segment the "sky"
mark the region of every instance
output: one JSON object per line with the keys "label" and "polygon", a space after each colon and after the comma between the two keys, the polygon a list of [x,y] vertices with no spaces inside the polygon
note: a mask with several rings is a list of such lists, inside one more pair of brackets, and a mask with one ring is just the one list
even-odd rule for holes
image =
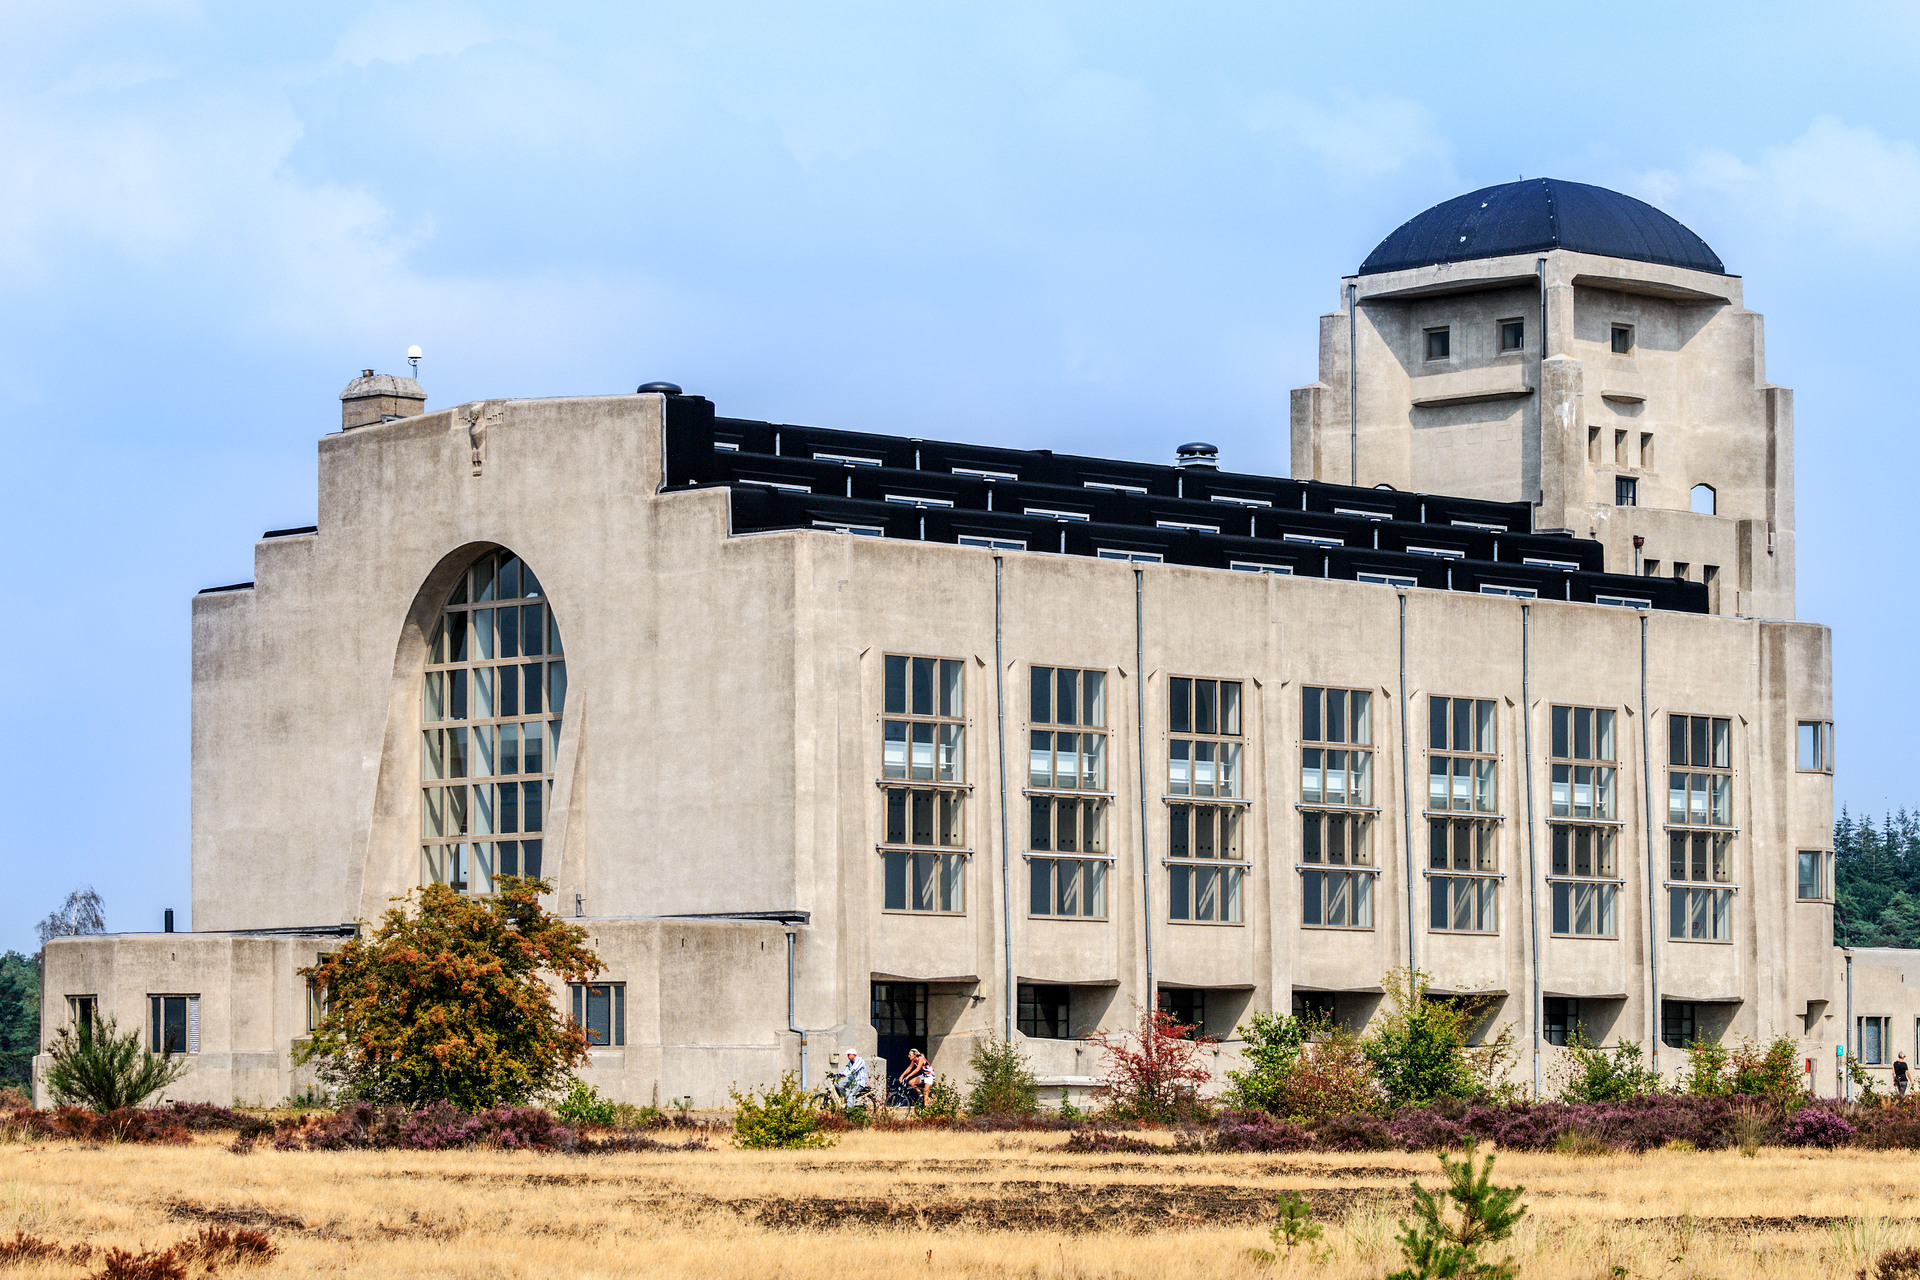
{"label": "sky", "polygon": [[1441,199],[1525,175],[1598,183],[1656,203],[1705,237],[1767,318],[1768,377],[1796,390],[1800,616],[1834,627],[1839,805],[1870,812],[1919,803],[1905,671],[1915,611],[1903,560],[1916,481],[1912,382],[1920,280],[1920,6],[1614,3],[1521,9],[1404,4],[658,4],[29,4],[0,0],[0,507],[15,602],[39,621],[4,630],[24,728],[2,748],[14,826],[0,947],[32,948],[34,923],[82,883],[102,892],[110,929],[156,929],[165,906],[189,920],[189,600],[199,587],[248,580],[260,532],[315,522],[315,441],[338,424],[338,391],[364,366],[397,373],[415,343],[432,408],[488,397],[618,393],[669,378],[735,416],[1161,460],[1187,438],[1216,441],[1231,469],[1287,474],[1287,390],[1315,379],[1318,315],[1335,307],[1338,280],[1396,225]]}

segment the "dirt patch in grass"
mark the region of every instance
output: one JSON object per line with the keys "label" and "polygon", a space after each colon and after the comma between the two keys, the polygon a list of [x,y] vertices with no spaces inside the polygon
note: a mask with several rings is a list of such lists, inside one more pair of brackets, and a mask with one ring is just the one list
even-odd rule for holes
{"label": "dirt patch in grass", "polygon": [[300,1218],[290,1215],[278,1214],[255,1207],[210,1206],[183,1200],[176,1200],[166,1203],[167,1216],[172,1219],[253,1228],[271,1227],[284,1230],[307,1231],[307,1224]]}
{"label": "dirt patch in grass", "polygon": [[[848,1229],[1043,1231],[1075,1235],[1099,1232],[1147,1233],[1265,1222],[1272,1219],[1275,1191],[1227,1185],[1155,1184],[1091,1185],[1050,1182],[1007,1182],[966,1197],[950,1195],[951,1188],[922,1184],[918,1199],[822,1196],[731,1199],[680,1196],[628,1200],[624,1203],[651,1213],[693,1209],[729,1214],[776,1230],[816,1231]],[[1318,1218],[1334,1218],[1361,1207],[1397,1206],[1405,1201],[1403,1193],[1356,1188],[1307,1188],[1301,1192]]]}

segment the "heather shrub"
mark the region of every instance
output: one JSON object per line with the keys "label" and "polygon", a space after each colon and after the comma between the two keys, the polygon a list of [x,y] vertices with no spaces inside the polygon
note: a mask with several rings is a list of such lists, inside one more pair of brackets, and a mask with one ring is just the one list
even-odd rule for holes
{"label": "heather shrub", "polygon": [[273,1122],[261,1116],[209,1103],[186,1103],[174,1102],[162,1109],[164,1114],[178,1121],[183,1127],[192,1132],[235,1131],[243,1135],[262,1136],[271,1134],[274,1130]]}
{"label": "heather shrub", "polygon": [[969,1065],[974,1073],[974,1082],[968,1096],[966,1110],[971,1116],[1030,1116],[1038,1110],[1038,1084],[1026,1056],[1016,1044],[992,1037],[976,1041],[969,1058]]}
{"label": "heather shrub", "polygon": [[99,1113],[137,1107],[189,1071],[188,1060],[155,1055],[144,1049],[138,1029],[121,1033],[111,1018],[83,1028],[62,1027],[50,1052],[51,1060],[47,1072],[47,1085],[56,1103],[85,1107]]}
{"label": "heather shrub", "polygon": [[1920,1150],[1920,1103],[1906,1100],[1894,1100],[1878,1106],[1862,1106],[1855,1111],[1852,1118],[1856,1133],[1853,1139],[1855,1145],[1877,1150]]}
{"label": "heather shrub", "polygon": [[1388,1120],[1388,1129],[1408,1151],[1438,1151],[1460,1148],[1467,1140],[1467,1130],[1459,1120],[1448,1118],[1432,1108],[1401,1108]]}
{"label": "heather shrub", "polygon": [[1104,1130],[1084,1129],[1075,1132],[1057,1149],[1064,1152],[1087,1154],[1156,1154],[1164,1151],[1161,1146],[1148,1139],[1133,1137]]}
{"label": "heather shrub", "polygon": [[15,1235],[11,1241],[0,1241],[0,1266],[9,1267],[36,1262],[67,1262],[78,1265],[88,1262],[93,1248],[83,1242],[66,1247],[28,1234],[17,1228]]}
{"label": "heather shrub", "polygon": [[1593,1103],[1614,1102],[1663,1092],[1659,1074],[1643,1062],[1642,1047],[1638,1042],[1622,1041],[1610,1051],[1594,1046],[1583,1034],[1577,1032],[1570,1036],[1561,1061],[1566,1080],[1558,1094],[1559,1101],[1569,1103]]}
{"label": "heather shrub", "polygon": [[1832,1148],[1848,1144],[1855,1137],[1856,1127],[1834,1111],[1823,1106],[1809,1105],[1788,1116],[1777,1129],[1777,1139],[1783,1145],[1805,1147]]}
{"label": "heather shrub", "polygon": [[752,1149],[780,1149],[824,1147],[833,1145],[835,1139],[821,1130],[819,1115],[791,1072],[783,1075],[778,1085],[764,1090],[761,1094],[731,1092],[736,1109],[734,1122],[736,1142],[742,1147]]}
{"label": "heather shrub", "polygon": [[1280,1153],[1306,1150],[1314,1145],[1313,1135],[1297,1125],[1276,1119],[1262,1111],[1227,1111],[1218,1117],[1214,1127],[1199,1146],[1208,1151],[1226,1153]]}
{"label": "heather shrub", "polygon": [[1312,1130],[1316,1146],[1321,1150],[1351,1152],[1403,1149],[1403,1144],[1385,1121],[1378,1117],[1366,1115],[1346,1115],[1326,1118],[1315,1125]]}
{"label": "heather shrub", "polygon": [[1191,1035],[1195,1028],[1184,1026],[1162,1010],[1143,1011],[1136,1033],[1100,1033],[1091,1039],[1108,1054],[1108,1068],[1098,1090],[1106,1112],[1114,1118],[1155,1123],[1172,1123],[1206,1116],[1208,1108],[1198,1089],[1211,1079],[1211,1072],[1200,1062],[1200,1048],[1212,1041]]}
{"label": "heather shrub", "polygon": [[1299,1123],[1310,1123],[1330,1116],[1380,1113],[1386,1105],[1364,1042],[1347,1030],[1335,1028],[1305,1047],[1276,1095],[1274,1114]]}
{"label": "heather shrub", "polygon": [[273,1142],[277,1149],[331,1151],[357,1149],[446,1150],[486,1147],[510,1150],[569,1151],[580,1149],[578,1135],[543,1108],[499,1108],[476,1113],[466,1113],[445,1102],[415,1111],[396,1106],[380,1108],[362,1101],[344,1106],[336,1113],[284,1121]]}
{"label": "heather shrub", "polygon": [[191,1141],[188,1129],[164,1110],[127,1107],[105,1112],[63,1106],[48,1111],[30,1110],[13,1112],[9,1122],[20,1134],[45,1139],[67,1139],[87,1142],[184,1144]]}

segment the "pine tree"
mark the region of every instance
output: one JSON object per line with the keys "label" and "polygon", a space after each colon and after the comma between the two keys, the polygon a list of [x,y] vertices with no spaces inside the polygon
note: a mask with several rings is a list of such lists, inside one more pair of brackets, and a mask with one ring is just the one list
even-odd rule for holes
{"label": "pine tree", "polygon": [[1475,1144],[1469,1143],[1460,1161],[1439,1155],[1449,1185],[1437,1194],[1428,1191],[1416,1180],[1410,1187],[1416,1224],[1401,1223],[1399,1242],[1408,1267],[1391,1274],[1386,1280],[1511,1280],[1518,1273],[1510,1256],[1496,1263],[1480,1261],[1481,1248],[1506,1240],[1527,1209],[1518,1203],[1523,1186],[1497,1187],[1490,1182],[1494,1158],[1490,1153],[1479,1168],[1475,1169]]}

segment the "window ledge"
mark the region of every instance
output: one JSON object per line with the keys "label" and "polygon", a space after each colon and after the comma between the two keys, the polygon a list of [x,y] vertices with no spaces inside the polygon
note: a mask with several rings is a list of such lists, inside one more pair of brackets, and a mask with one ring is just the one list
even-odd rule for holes
{"label": "window ledge", "polygon": [[1112,864],[1117,863],[1118,859],[1117,855],[1098,853],[1063,851],[1029,850],[1022,855],[1026,858],[1031,859],[1037,858],[1049,860],[1088,861],[1097,861]]}
{"label": "window ledge", "polygon": [[1617,828],[1623,828],[1628,824],[1622,820],[1600,818],[1574,817],[1556,814],[1548,816],[1547,823],[1554,824],[1596,826],[1607,826]]}
{"label": "window ledge", "polygon": [[1199,858],[1177,858],[1165,857],[1161,859],[1162,866],[1200,867],[1222,867],[1250,869],[1252,865],[1251,861],[1241,860]]}
{"label": "window ledge", "polygon": [[1251,805],[1251,800],[1243,797],[1210,796],[1200,795],[1163,795],[1162,799],[1164,803],[1224,805],[1245,807]]}
{"label": "window ledge", "polygon": [[940,846],[925,846],[881,843],[875,846],[875,852],[886,853],[946,854],[968,857],[974,856],[974,850],[967,848]]}
{"label": "window ledge", "polygon": [[1343,926],[1306,924],[1302,923],[1299,928],[1306,930],[1325,931],[1355,934],[1375,931],[1375,926]]}
{"label": "window ledge", "polygon": [[1563,940],[1589,942],[1619,942],[1619,934],[1610,935],[1561,933],[1550,933],[1549,937],[1556,940]]}
{"label": "window ledge", "polygon": [[1378,814],[1383,810],[1380,806],[1361,806],[1330,804],[1318,802],[1296,802],[1294,806],[1297,812],[1353,813]]}
{"label": "window ledge", "polygon": [[1466,870],[1449,870],[1428,867],[1421,870],[1429,879],[1436,876],[1450,878],[1470,878],[1502,880],[1508,879],[1508,873]]}
{"label": "window ledge", "polygon": [[1669,879],[1662,882],[1664,888],[1700,889],[1705,890],[1716,890],[1732,892],[1738,892],[1739,886],[1733,883],[1721,882],[1675,881]]}
{"label": "window ledge", "polygon": [[901,788],[946,791],[972,792],[975,784],[959,782],[932,782],[921,780],[881,779],[876,781],[875,785],[881,788]]}
{"label": "window ledge", "polygon": [[1215,921],[1176,919],[1169,917],[1167,923],[1171,925],[1178,925],[1223,928],[1245,928],[1245,921]]}
{"label": "window ledge", "polygon": [[1737,835],[1741,829],[1736,826],[1728,826],[1708,824],[1668,823],[1663,824],[1663,830],[1670,831],[1695,832],[1706,834]]}
{"label": "window ledge", "polygon": [[1294,868],[1298,871],[1320,871],[1355,872],[1382,875],[1382,867],[1367,865],[1319,863],[1315,864],[1297,863]]}
{"label": "window ledge", "polygon": [[1023,787],[1020,792],[1024,796],[1032,796],[1113,800],[1116,793],[1108,790],[1103,790],[1045,787]]}
{"label": "window ledge", "polygon": [[1625,884],[1624,877],[1614,876],[1582,876],[1574,874],[1549,873],[1545,878],[1550,883],[1591,884],[1621,886]]}

